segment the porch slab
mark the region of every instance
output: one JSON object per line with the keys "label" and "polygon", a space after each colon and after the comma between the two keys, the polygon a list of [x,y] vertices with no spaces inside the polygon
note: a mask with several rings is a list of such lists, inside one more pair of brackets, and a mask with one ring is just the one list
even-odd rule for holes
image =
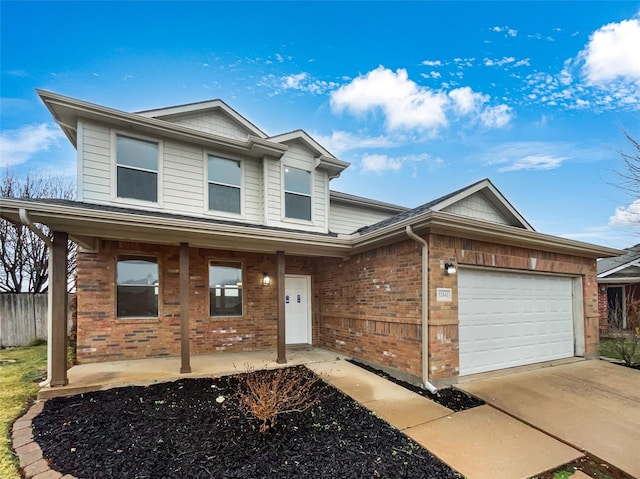
{"label": "porch slab", "polygon": [[525,479],[552,469],[581,457],[582,453],[550,437],[487,405],[483,405],[472,409],[460,412],[405,430],[406,434],[442,460],[467,477],[474,479]]}
{"label": "porch slab", "polygon": [[335,352],[313,347],[297,347],[287,348],[287,363],[281,365],[276,362],[277,354],[275,350],[254,351],[235,353],[224,353],[204,355],[193,355],[190,360],[192,373],[180,373],[181,357],[170,357],[102,362],[76,365],[68,370],[68,385],[61,387],[43,387],[38,394],[38,399],[47,399],[60,396],[69,396],[88,392],[133,385],[147,385],[162,382],[174,381],[179,379],[230,375],[245,372],[249,369],[273,369],[298,365],[337,361],[346,357]]}

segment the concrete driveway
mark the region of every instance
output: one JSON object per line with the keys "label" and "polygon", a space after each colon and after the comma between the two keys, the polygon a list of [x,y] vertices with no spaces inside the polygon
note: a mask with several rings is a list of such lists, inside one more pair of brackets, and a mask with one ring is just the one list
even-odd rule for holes
{"label": "concrete driveway", "polygon": [[640,477],[640,371],[596,360],[577,362],[462,383],[458,387],[484,400],[492,406],[574,447],[585,451],[621,469],[634,477]]}

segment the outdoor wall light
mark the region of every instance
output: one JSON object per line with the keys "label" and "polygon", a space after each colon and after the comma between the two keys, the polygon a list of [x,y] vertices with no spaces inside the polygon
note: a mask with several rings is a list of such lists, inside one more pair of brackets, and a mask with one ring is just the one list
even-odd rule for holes
{"label": "outdoor wall light", "polygon": [[262,281],[264,286],[266,286],[270,285],[271,280],[269,274],[265,272],[263,275],[263,279]]}
{"label": "outdoor wall light", "polygon": [[453,275],[456,274],[457,270],[456,265],[453,263],[445,263],[444,266],[445,269],[449,275]]}

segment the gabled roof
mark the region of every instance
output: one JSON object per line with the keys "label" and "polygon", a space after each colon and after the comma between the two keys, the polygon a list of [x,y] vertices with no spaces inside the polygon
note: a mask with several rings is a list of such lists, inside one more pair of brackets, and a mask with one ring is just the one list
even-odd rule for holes
{"label": "gabled roof", "polygon": [[316,167],[320,167],[329,171],[330,176],[336,177],[351,164],[338,159],[303,130],[299,129],[293,131],[269,137],[268,140],[280,143],[286,143],[296,141],[303,144],[316,154]]}
{"label": "gabled roof", "polygon": [[286,145],[270,141],[262,136],[249,135],[247,139],[236,139],[200,131],[153,117],[148,117],[140,114],[127,112],[41,90],[35,90],[38,94],[75,148],[77,148],[77,128],[78,120],[83,119],[92,120],[105,123],[124,130],[174,139],[181,141],[245,155],[251,157],[260,158],[266,155],[280,159],[287,149]]}
{"label": "gabled roof", "polygon": [[635,278],[640,280],[640,243],[630,248],[626,249],[626,253],[622,255],[610,258],[599,260],[597,265],[598,279],[614,279],[621,280],[625,278]]}
{"label": "gabled roof", "polygon": [[147,117],[160,119],[169,121],[173,118],[181,116],[207,112],[217,110],[223,112],[233,121],[248,131],[250,134],[264,139],[269,136],[219,98],[213,100],[205,101],[154,109],[135,112],[136,114]]}
{"label": "gabled roof", "polygon": [[500,192],[489,179],[483,179],[473,184],[436,199],[432,201],[417,207],[398,214],[373,225],[367,226],[357,230],[361,233],[368,233],[391,225],[406,220],[417,217],[431,211],[443,211],[445,208],[473,195],[479,193],[483,195],[509,222],[510,226],[521,228],[530,231],[536,231]]}

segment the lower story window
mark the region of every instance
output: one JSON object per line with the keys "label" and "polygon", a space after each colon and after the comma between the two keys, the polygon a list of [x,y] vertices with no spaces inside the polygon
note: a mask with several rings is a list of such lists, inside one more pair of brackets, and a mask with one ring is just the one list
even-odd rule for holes
{"label": "lower story window", "polygon": [[212,261],[209,265],[209,286],[210,308],[210,317],[216,317],[243,316],[243,310],[242,271],[242,263],[236,262]]}
{"label": "lower story window", "polygon": [[152,257],[128,256],[119,256],[117,264],[117,292],[116,305],[118,318],[158,318],[158,311],[159,276],[157,259]]}

